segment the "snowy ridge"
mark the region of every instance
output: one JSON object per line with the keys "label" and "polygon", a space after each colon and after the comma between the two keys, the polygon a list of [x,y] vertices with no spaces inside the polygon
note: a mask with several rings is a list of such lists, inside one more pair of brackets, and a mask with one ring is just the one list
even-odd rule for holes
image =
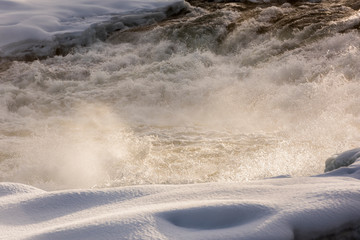
{"label": "snowy ridge", "polygon": [[0,184],[1,192],[11,193],[0,197],[0,232],[3,239],[97,239],[255,239],[326,239],[331,238],[352,239],[360,237],[360,193],[359,189],[360,163],[356,162],[352,165],[315,177],[287,178],[277,178],[245,183],[215,183],[184,185],[165,185],[141,186],[95,190],[75,190],[46,192],[20,184],[4,183]]}
{"label": "snowy ridge", "polygon": [[142,0],[130,1],[126,0],[88,1],[83,0],[71,1],[67,0],[55,3],[48,0],[33,0],[30,2],[15,0],[0,0],[0,57],[22,57],[32,55],[39,57],[52,55],[67,51],[67,49],[79,45],[84,46],[94,42],[98,39],[105,40],[107,36],[113,32],[136,26],[150,24],[163,20],[172,15],[177,13],[187,6],[183,0],[162,0],[158,1],[146,0]]}

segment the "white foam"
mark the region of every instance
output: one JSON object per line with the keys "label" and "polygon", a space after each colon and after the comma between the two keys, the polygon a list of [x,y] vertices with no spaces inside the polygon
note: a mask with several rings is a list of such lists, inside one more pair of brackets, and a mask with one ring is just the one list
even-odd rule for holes
{"label": "white foam", "polygon": [[[0,165],[3,173],[0,177],[2,181],[17,181],[48,189],[100,186],[112,186],[151,183],[189,183],[215,181],[221,182],[246,181],[281,175],[306,176],[323,173],[326,158],[335,152],[357,147],[360,133],[359,125],[360,103],[358,82],[360,65],[360,41],[356,32],[334,35],[293,50],[283,51],[292,41],[297,44],[303,41],[303,32],[299,32],[292,38],[282,41],[268,34],[257,35],[250,26],[264,23],[250,20],[232,33],[217,50],[223,54],[217,54],[209,50],[195,50],[192,46],[200,43],[190,38],[192,33],[203,29],[196,25],[185,29],[160,27],[148,32],[131,32],[121,35],[125,40],[119,44],[99,43],[68,55],[30,63],[15,62],[9,70],[1,74],[0,115],[2,161]],[[223,17],[212,25],[212,34],[205,31],[201,39],[207,47],[217,41],[217,33],[222,31],[226,22],[237,17],[234,13],[225,12]],[[114,119],[113,132],[105,131],[101,124],[87,125],[73,135],[73,127],[84,123],[80,117],[84,112],[98,123],[106,122],[110,115]],[[102,167],[93,172],[66,163],[76,162],[77,157],[90,164],[106,163],[107,167]],[[54,175],[53,166],[57,166],[63,174],[70,167],[74,174]],[[123,149],[125,154],[120,157],[113,151],[101,149]],[[97,106],[105,107],[107,113],[98,114]],[[117,126],[124,126],[128,129],[124,132]],[[38,175],[28,175],[29,169]],[[85,144],[75,138],[86,139]]]}
{"label": "white foam", "polygon": [[[148,31],[125,31],[111,39],[118,44],[97,43],[87,48],[79,49],[64,57],[60,56],[30,63],[14,62],[9,70],[1,73],[0,116],[0,164],[2,181],[17,181],[48,189],[100,186],[113,186],[149,183],[193,183],[215,181],[219,182],[246,181],[282,175],[303,176],[315,175],[323,172],[326,158],[333,153],[357,147],[360,133],[359,125],[360,103],[359,93],[360,45],[358,32],[336,33],[324,36],[317,41],[304,42],[311,34],[307,29],[295,31],[291,37],[284,38],[273,33],[258,34],[256,30],[283,12],[292,10],[272,7],[243,22],[219,44],[219,38],[226,30],[226,26],[238,18],[240,14],[229,11],[220,11],[215,16],[210,13],[194,11],[190,17],[159,26]],[[96,124],[84,124],[84,119],[78,115],[87,115],[89,122],[96,119]],[[81,168],[71,162],[86,162],[87,168]],[[113,132],[103,130],[102,122],[113,128]],[[55,165],[61,174],[53,174]],[[99,115],[98,107],[106,109]],[[28,174],[29,169],[37,175]],[[122,149],[122,154],[113,149]],[[107,119],[114,119],[111,125]],[[339,23],[342,27],[345,20]]]}

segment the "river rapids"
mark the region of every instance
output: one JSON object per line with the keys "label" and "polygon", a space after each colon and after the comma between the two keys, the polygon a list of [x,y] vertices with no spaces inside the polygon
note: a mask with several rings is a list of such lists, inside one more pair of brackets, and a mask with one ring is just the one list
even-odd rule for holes
{"label": "river rapids", "polygon": [[20,182],[47,189],[129,186],[140,184],[174,184],[216,182],[239,182],[285,175],[306,176],[323,173],[326,158],[335,153],[359,146],[360,134],[360,4],[356,1],[211,1],[191,0],[177,2],[169,7],[138,13],[124,14],[93,24],[82,32],[74,34],[61,33],[50,39],[15,42],[1,48],[0,81],[0,181]]}

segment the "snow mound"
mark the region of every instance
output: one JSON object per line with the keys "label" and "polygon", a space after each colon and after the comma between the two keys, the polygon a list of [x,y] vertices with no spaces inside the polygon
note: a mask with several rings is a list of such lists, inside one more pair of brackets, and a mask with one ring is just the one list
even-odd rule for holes
{"label": "snow mound", "polygon": [[141,25],[152,24],[178,13],[187,6],[183,0],[109,0],[105,1],[95,0],[91,1],[83,0],[65,0],[61,1],[39,0],[24,1],[16,0],[0,0],[0,57],[39,57],[58,54],[68,51],[70,47],[89,45],[98,39],[104,40],[113,32]]}
{"label": "snow mound", "polygon": [[325,164],[325,172],[328,172],[337,169],[341,167],[348,166],[355,162],[356,161],[360,158],[360,148],[356,148],[356,149],[349,150],[344,152],[340,154],[336,154],[327,159]]}

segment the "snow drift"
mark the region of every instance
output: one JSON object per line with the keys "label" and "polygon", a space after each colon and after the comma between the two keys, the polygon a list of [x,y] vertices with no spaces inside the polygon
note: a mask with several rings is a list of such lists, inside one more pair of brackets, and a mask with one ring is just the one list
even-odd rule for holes
{"label": "snow drift", "polygon": [[[183,185],[154,185],[92,190],[73,190],[49,192],[25,185],[13,183],[0,183],[0,232],[3,239],[65,240],[74,239],[94,240],[127,239],[212,239],[216,240],[241,239],[255,240],[268,239],[356,239],[360,237],[360,193],[359,189],[360,169],[360,162],[357,161],[348,167],[343,167],[332,172],[313,177],[285,178],[275,178],[245,183],[214,183]],[[359,149],[345,153],[350,158],[359,153]],[[342,156],[342,161],[349,161]]]}
{"label": "snow drift", "polygon": [[18,0],[0,0],[0,57],[21,58],[42,57],[65,53],[74,46],[86,46],[98,40],[104,40],[113,32],[138,26],[151,24],[165,19],[178,13],[186,7],[185,1],[179,0],[161,0],[157,1],[145,0],[139,0],[133,1],[123,0],[91,1],[81,0],[73,1],[67,0],[56,2],[45,0],[32,0],[31,2]]}

